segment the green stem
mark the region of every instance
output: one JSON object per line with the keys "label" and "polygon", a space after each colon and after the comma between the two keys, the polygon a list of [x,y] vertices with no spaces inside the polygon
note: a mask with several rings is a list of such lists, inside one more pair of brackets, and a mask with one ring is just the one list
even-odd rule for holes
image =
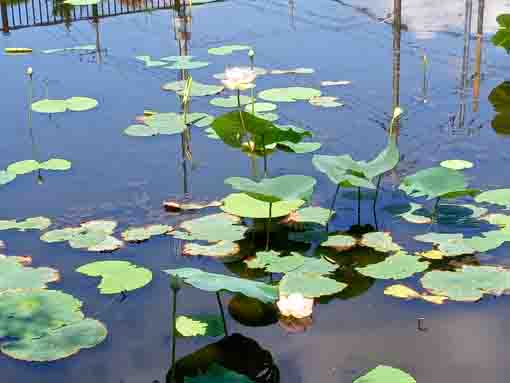
{"label": "green stem", "polygon": [[436,222],[437,219],[439,206],[441,198],[439,197],[438,197],[434,206],[432,214],[432,221],[435,222]]}
{"label": "green stem", "polygon": [[267,221],[266,232],[266,251],[269,251],[270,241],[270,230],[272,211],[272,202],[270,202],[269,205],[269,216]]}
{"label": "green stem", "polygon": [[240,91],[238,88],[237,93],[237,99],[239,114],[242,128],[243,132],[242,131],[243,135],[246,133],[246,129],[244,119],[242,113],[240,97]]}
{"label": "green stem", "polygon": [[177,298],[177,294],[178,290],[174,289],[173,290],[173,300],[172,321],[172,378],[171,382],[175,382],[175,373],[176,347],[177,332],[176,325],[176,316]]}
{"label": "green stem", "polygon": [[358,187],[358,226],[361,226],[361,189],[362,188]]}
{"label": "green stem", "polygon": [[263,152],[264,162],[264,177],[267,177],[268,175],[268,169],[267,154],[265,142],[264,137],[264,135],[262,135]]}
{"label": "green stem", "polygon": [[329,232],[329,224],[331,219],[333,215],[337,197],[340,188],[340,184],[338,184],[336,190],[330,207],[330,211],[326,226],[326,232]]}
{"label": "green stem", "polygon": [[224,330],[225,336],[228,336],[228,332],[223,305],[221,299],[220,293],[219,290],[216,294],[217,301],[222,319]]}

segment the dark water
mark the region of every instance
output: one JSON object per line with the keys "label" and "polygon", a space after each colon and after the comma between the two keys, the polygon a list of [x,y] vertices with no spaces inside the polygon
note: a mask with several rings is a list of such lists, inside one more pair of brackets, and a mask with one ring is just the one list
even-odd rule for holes
{"label": "dark water", "polygon": [[[337,2],[327,1],[239,0],[194,7],[189,53],[213,62],[209,67],[192,72],[195,80],[214,84],[211,74],[221,72],[227,65],[248,64],[244,54],[220,57],[207,56],[207,48],[227,44],[248,44],[256,47],[256,65],[268,68],[312,67],[317,72],[310,76],[266,76],[257,81],[258,90],[291,84],[318,87],[321,80],[351,80],[350,86],[329,88],[326,93],[337,96],[347,105],[340,109],[317,109],[305,103],[279,105],[281,120],[309,128],[323,145],[320,154],[351,153],[354,158],[370,158],[383,148],[392,105],[397,95],[408,114],[402,123],[399,144],[403,158],[396,171],[385,179],[378,217],[380,229],[392,232],[394,240],[413,251],[420,248],[411,236],[424,230],[396,219],[381,208],[406,200],[397,190],[399,178],[445,159],[462,158],[476,163],[468,173],[472,186],[485,189],[508,186],[508,138],[500,124],[492,124],[495,114],[487,96],[509,76],[510,57],[490,45],[489,38],[496,25],[494,16],[510,9],[507,1],[489,2],[486,7],[479,97],[474,96],[477,5],[473,5],[472,40],[463,38],[465,5],[463,1],[433,2],[409,1],[409,11],[404,3],[399,72],[395,70],[394,34],[391,25],[383,21],[392,5],[389,0]],[[74,224],[89,219],[116,218],[121,229],[129,225],[159,222],[174,224],[180,219],[161,210],[162,200],[182,197],[186,191],[195,199],[221,198],[231,191],[222,182],[228,176],[252,176],[249,158],[206,136],[199,128],[192,131],[193,162],[183,173],[180,136],[133,139],[121,133],[143,110],[178,111],[180,103],[174,94],[160,91],[162,83],[179,79],[177,71],[144,68],[133,56],[148,54],[157,57],[179,54],[173,28],[174,10],[167,9],[100,19],[98,24],[87,20],[58,25],[16,29],[0,37],[1,47],[30,47],[37,50],[100,43],[101,54],[30,55],[14,57],[0,56],[1,111],[0,167],[34,156],[27,125],[27,96],[26,67],[33,66],[37,97],[43,97],[47,89],[52,98],[86,96],[98,99],[100,108],[89,112],[64,114],[58,116],[34,115],[35,146],[41,158],[62,157],[73,162],[72,172],[44,174],[44,184],[38,185],[35,175],[22,176],[0,189],[0,219],[49,216],[58,224]],[[507,298],[487,298],[477,304],[450,303],[436,307],[424,302],[405,302],[382,295],[387,281],[359,281],[359,291],[350,299],[335,299],[315,307],[313,326],[304,334],[291,335],[276,325],[250,329],[229,318],[229,330],[253,339],[270,352],[280,370],[281,382],[347,382],[381,363],[407,370],[420,382],[507,382],[506,371],[510,358],[506,345],[510,338]],[[33,364],[12,360],[0,354],[1,382],[163,382],[170,364],[171,291],[163,269],[188,266],[229,273],[227,266],[207,259],[181,258],[171,237],[162,237],[104,256],[40,242],[38,232],[22,233],[1,231],[0,238],[7,243],[7,255],[32,255],[35,264],[54,267],[61,271],[62,281],[54,286],[83,300],[86,315],[96,317],[107,325],[110,334],[104,343],[68,359],[49,364]],[[101,259],[125,259],[153,270],[153,283],[133,293],[122,304],[98,293],[95,281],[73,271],[82,264]],[[318,178],[313,203],[327,206],[335,187],[313,169],[310,155],[295,156],[279,153],[270,158],[271,176],[300,172]],[[217,312],[215,296],[187,288],[179,296],[178,313],[185,314]],[[332,228],[344,230],[355,222],[354,200],[342,197]],[[207,345],[207,340],[178,340],[178,358]],[[485,263],[509,264],[505,246],[479,258]],[[217,113],[205,99],[193,99],[192,111]],[[425,52],[429,61],[427,88],[424,92],[422,56]],[[416,330],[418,317],[425,317],[426,332]],[[363,220],[371,223],[367,202]],[[469,56],[463,55],[469,40]]]}

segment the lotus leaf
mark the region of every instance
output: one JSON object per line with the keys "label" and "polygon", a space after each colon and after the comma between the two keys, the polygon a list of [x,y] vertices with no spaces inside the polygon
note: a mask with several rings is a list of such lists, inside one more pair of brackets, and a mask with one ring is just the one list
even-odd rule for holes
{"label": "lotus leaf", "polygon": [[122,237],[125,241],[130,242],[142,242],[147,240],[154,236],[166,234],[173,230],[172,226],[157,224],[149,225],[144,227],[132,228],[127,229],[122,233]]}
{"label": "lotus leaf", "polygon": [[501,47],[505,49],[510,54],[510,14],[502,14],[497,17],[497,21],[499,25],[499,28],[496,34],[492,37],[492,41],[495,46]]}
{"label": "lotus leaf", "polygon": [[288,151],[300,154],[310,153],[318,150],[321,148],[322,144],[318,142],[303,142],[295,143],[291,141],[281,141],[277,143],[279,148],[285,151]]}
{"label": "lotus leaf", "polygon": [[333,248],[340,252],[348,250],[354,247],[358,244],[358,241],[354,238],[352,236],[339,234],[340,235],[330,235],[325,242],[321,243],[321,246]]}
{"label": "lotus leaf", "polygon": [[1,351],[5,354],[13,358],[26,361],[49,362],[68,357],[77,353],[82,349],[86,349],[94,347],[104,341],[107,335],[107,329],[102,323],[96,320],[87,318],[76,323],[74,323],[49,331],[40,337],[29,339],[26,338],[1,344]]}
{"label": "lotus leaf", "polygon": [[224,290],[236,293],[241,293],[249,297],[255,298],[267,303],[273,302],[278,299],[278,290],[274,287],[261,282],[254,281],[228,276],[206,272],[199,269],[187,268],[180,268],[182,269],[165,270],[166,273],[174,277],[178,277],[184,280],[184,282],[198,289],[211,292],[216,292]]}
{"label": "lotus leaf", "polygon": [[145,268],[139,267],[126,261],[100,261],[87,264],[78,268],[76,271],[89,276],[98,277],[103,277],[98,287],[101,294],[115,294],[127,291],[135,290],[144,286],[151,282],[152,278],[152,272]]}
{"label": "lotus leaf", "polygon": [[68,110],[76,112],[85,111],[90,110],[96,108],[98,104],[97,100],[91,98],[85,97],[72,97],[65,100],[55,100],[45,99],[34,102],[31,107],[32,110],[39,113],[53,114],[56,113],[62,113]]}
{"label": "lotus leaf", "polygon": [[12,181],[16,178],[16,174],[13,174],[5,170],[0,170],[0,185],[4,185],[11,182]]}
{"label": "lotus leaf", "polygon": [[244,45],[226,45],[224,46],[216,47],[208,49],[208,53],[212,55],[228,55],[234,53],[235,51],[250,50],[251,48],[250,46]]}
{"label": "lotus leaf", "polygon": [[136,56],[135,59],[139,60],[144,62],[145,66],[145,67],[149,68],[154,67],[162,67],[169,64],[168,63],[168,62],[163,59],[159,60],[152,60],[151,56],[145,55],[141,56]]}
{"label": "lotus leaf", "polygon": [[243,239],[248,227],[240,225],[240,219],[231,215],[223,213],[218,213],[216,214],[210,215],[182,222],[178,228],[185,229],[185,233],[177,231],[171,234],[177,238],[187,240],[199,240],[211,242],[224,241],[235,241]]}
{"label": "lotus leaf", "polygon": [[312,74],[316,71],[312,68],[296,68],[294,69],[290,69],[282,70],[278,69],[272,70],[271,69],[270,74],[276,75],[289,74]]}
{"label": "lotus leaf", "polygon": [[69,245],[73,248],[80,249],[86,249],[92,247],[98,246],[107,239],[108,235],[104,231],[96,230],[89,230],[75,234],[69,241]]}
{"label": "lotus leaf", "polygon": [[350,85],[351,83],[351,81],[340,80],[338,81],[321,81],[321,86],[325,87],[332,86],[341,86]]}
{"label": "lotus leaf", "polygon": [[489,96],[489,100],[493,107],[496,114],[491,124],[493,129],[499,134],[504,135],[510,134],[510,82],[505,81],[492,90]]}
{"label": "lotus leaf", "polygon": [[[210,104],[214,106],[226,108],[237,108],[238,106],[238,100],[236,96],[231,96],[227,97],[217,97],[210,100]],[[251,97],[241,95],[239,98],[241,105],[245,105],[250,104],[252,100]]]}
{"label": "lotus leaf", "polygon": [[4,51],[6,55],[17,55],[28,54],[33,52],[33,50],[32,48],[12,47],[7,47],[9,48],[4,48]]}
{"label": "lotus leaf", "polygon": [[314,97],[322,96],[320,90],[315,89],[311,88],[299,87],[289,87],[287,88],[276,88],[265,90],[259,93],[258,96],[260,99],[271,102],[295,102],[299,100],[309,100]]}
{"label": "lotus leaf", "polygon": [[146,125],[136,124],[135,125],[131,125],[123,131],[127,136],[142,137],[154,136],[158,134],[158,130]]}
{"label": "lotus leaf", "polygon": [[195,210],[199,210],[211,207],[218,207],[222,205],[221,201],[199,202],[186,202],[180,203],[182,202],[168,200],[163,202],[163,206],[167,211],[172,212],[191,211]]}
{"label": "lotus leaf", "polygon": [[189,121],[193,121],[193,125],[199,128],[203,128],[211,125],[215,118],[215,117],[206,113],[189,113],[187,116],[189,120]]}
{"label": "lotus leaf", "polygon": [[61,229],[49,231],[43,234],[40,239],[44,242],[51,243],[63,242],[68,241],[78,234],[83,232],[84,228],[64,228],[66,229]]}
{"label": "lotus leaf", "polygon": [[165,66],[166,69],[185,70],[199,69],[202,68],[206,67],[210,64],[209,62],[201,61],[192,61],[190,57],[191,56],[184,56],[184,57],[180,59],[175,61],[172,65],[168,66]]}
{"label": "lotus leaf", "polygon": [[311,298],[316,298],[335,294],[341,291],[348,286],[345,284],[323,276],[317,273],[310,273],[292,272],[285,275],[280,282],[279,287],[280,294],[285,295],[290,295],[296,293],[302,294],[304,297]]}
{"label": "lotus leaf", "polygon": [[98,244],[87,248],[88,251],[95,252],[111,252],[120,249],[124,244],[123,242],[112,236],[108,235],[105,240]]}
{"label": "lotus leaf", "polygon": [[224,335],[223,323],[221,317],[212,315],[203,315],[199,316],[195,316],[191,317],[183,316],[176,317],[176,328],[179,334],[180,335],[185,337],[204,336],[216,337]]}
{"label": "lotus leaf", "polygon": [[57,270],[45,267],[35,268],[24,266],[18,258],[12,257],[6,257],[0,254],[0,293],[1,293],[7,290],[26,289],[44,289],[48,283],[58,281],[59,279],[59,274]]}
{"label": "lotus leaf", "polygon": [[397,298],[410,299],[421,299],[431,303],[438,304],[442,304],[449,298],[442,296],[431,295],[425,294],[421,294],[410,288],[404,285],[398,284],[396,285],[392,285],[385,288],[384,293],[385,295],[392,296]]}
{"label": "lotus leaf", "polygon": [[445,160],[440,163],[440,166],[450,169],[455,170],[460,170],[469,169],[473,167],[474,166],[472,162],[467,161],[463,160]]}
{"label": "lotus leaf", "polygon": [[314,106],[328,108],[339,107],[344,106],[344,104],[340,102],[336,101],[339,99],[337,97],[325,96],[317,96],[319,97],[314,97],[309,100],[309,103]]}
{"label": "lotus leaf", "polygon": [[184,377],[184,383],[254,383],[251,379],[246,376],[233,371],[227,369],[218,364],[213,364],[208,368],[207,373],[193,377]]}
{"label": "lotus leaf", "polygon": [[[272,103],[256,102],[250,105],[246,105],[244,110],[250,113],[255,112],[256,114],[275,111],[277,109],[277,105]],[[252,101],[250,97],[250,101],[245,104],[248,104]]]}
{"label": "lotus leaf", "polygon": [[239,257],[237,255],[240,251],[239,245],[234,242],[230,241],[220,241],[216,243],[211,245],[203,245],[192,243],[188,243],[184,245],[183,250],[183,255],[190,256],[205,256],[217,258],[225,262],[230,262],[239,260]]}
{"label": "lotus leaf", "polygon": [[306,207],[298,210],[292,213],[288,218],[284,220],[284,223],[311,223],[320,225],[325,226],[328,221],[329,221],[330,215],[335,214],[331,210],[320,207]]}
{"label": "lotus leaf", "polygon": [[63,171],[71,169],[71,162],[63,159],[54,158],[47,161],[41,163],[37,161],[33,160],[25,160],[13,163],[7,167],[7,172],[14,175],[22,175],[30,173],[42,169],[42,170]]}
{"label": "lotus leaf", "polygon": [[307,273],[315,273],[321,275],[330,273],[336,270],[339,267],[330,263],[322,259],[305,257],[298,253],[294,252],[287,256],[280,256],[280,254],[274,251],[267,251],[263,252],[257,252],[256,257],[245,262],[249,268],[260,268],[264,269],[268,272],[275,273],[288,273],[292,272]]}
{"label": "lotus leaf", "polygon": [[[269,203],[258,200],[249,196],[249,195],[242,193],[232,193],[223,200],[223,206],[220,208],[227,213],[242,217],[251,218],[269,218]],[[273,203],[272,206],[271,217],[276,218],[286,216],[297,209],[305,203],[303,200],[292,200],[288,201],[284,201]]]}
{"label": "lotus leaf", "polygon": [[3,230],[15,229],[20,231],[33,230],[44,230],[51,225],[51,220],[45,217],[32,217],[18,223],[16,220],[0,220],[0,231]]}
{"label": "lotus leaf", "polygon": [[375,232],[371,233],[364,234],[361,240],[360,244],[363,246],[373,248],[375,251],[387,253],[388,252],[395,252],[401,249],[399,245],[393,242],[392,236],[388,233],[382,232]]}
{"label": "lotus leaf", "polygon": [[[193,81],[190,94],[191,97],[195,97],[210,96],[215,95],[219,93],[224,90],[224,86],[202,84],[196,81]],[[162,89],[166,91],[173,91],[182,96],[185,86],[186,82],[182,80],[179,81],[167,83],[162,86]]]}
{"label": "lotus leaf", "polygon": [[494,190],[483,192],[475,197],[475,201],[479,203],[487,203],[494,204],[506,207],[506,208],[510,208],[510,189],[497,189]]}
{"label": "lotus leaf", "polygon": [[488,215],[481,218],[481,219],[486,221],[490,223],[490,224],[497,225],[504,228],[506,227],[510,227],[510,217],[509,215],[499,214],[490,214]]}
{"label": "lotus leaf", "polygon": [[426,270],[430,263],[425,261],[420,261],[418,257],[402,252],[400,252],[387,258],[382,262],[355,269],[363,275],[377,279],[395,279],[395,280],[407,278],[415,274]]}
{"label": "lotus leaf", "polygon": [[278,120],[279,119],[279,115],[275,113],[264,113],[256,112],[253,115],[259,118],[267,121],[274,122]]}
{"label": "lotus leaf", "polygon": [[380,365],[366,374],[359,378],[352,383],[416,383],[416,381],[413,377],[406,373],[398,369],[388,366]]}

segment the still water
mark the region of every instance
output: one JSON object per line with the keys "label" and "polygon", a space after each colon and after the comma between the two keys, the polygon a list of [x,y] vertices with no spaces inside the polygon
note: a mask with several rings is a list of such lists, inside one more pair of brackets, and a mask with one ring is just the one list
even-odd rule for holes
{"label": "still water", "polygon": [[[44,182],[40,185],[34,173],[0,188],[0,219],[48,216],[61,227],[92,219],[116,219],[122,227],[157,222],[172,224],[187,218],[166,213],[160,206],[165,199],[220,199],[232,191],[222,180],[230,175],[251,177],[254,168],[248,157],[206,136],[199,128],[192,131],[192,160],[183,162],[179,136],[134,139],[121,133],[143,110],[178,111],[180,104],[174,93],[160,91],[163,83],[180,79],[178,71],[145,68],[134,56],[162,57],[181,54],[184,43],[187,53],[213,63],[192,73],[195,80],[213,84],[212,75],[229,66],[249,63],[245,53],[208,58],[207,48],[229,44],[248,44],[256,49],[256,65],[268,68],[314,67],[314,75],[261,77],[256,86],[261,89],[291,85],[317,87],[322,80],[349,80],[352,84],[327,90],[345,104],[344,108],[318,109],[306,103],[279,106],[280,121],[308,128],[322,145],[320,154],[350,153],[355,158],[370,158],[384,147],[393,106],[398,103],[408,112],[401,123],[399,143],[402,159],[396,170],[385,179],[378,217],[379,230],[390,231],[396,241],[413,251],[421,248],[412,238],[420,229],[395,218],[382,208],[405,200],[397,188],[402,177],[446,159],[461,158],[476,164],[469,174],[471,186],[483,189],[508,187],[510,118],[497,121],[488,95],[508,78],[510,57],[490,44],[490,36],[497,28],[496,15],[510,11],[510,2],[504,0],[485,2],[484,21],[480,30],[478,4],[460,0],[442,1],[411,0],[402,2],[402,33],[393,29],[391,0],[316,0],[310,3],[299,0],[230,0],[193,7],[187,38],[176,32],[176,12],[169,3],[105,0],[99,16],[71,13],[68,18],[53,17],[51,1],[48,18],[44,19],[47,3],[7,3],[11,26],[0,38],[1,47],[31,47],[35,51],[92,44],[98,48],[94,52],[0,57],[1,110],[0,167],[35,156],[66,158],[74,163],[71,172],[43,174]],[[255,328],[228,319],[229,330],[257,342],[259,347],[240,339],[228,346],[231,354],[251,350],[268,358],[258,347],[270,353],[283,383],[314,382],[349,382],[380,363],[407,370],[419,382],[507,382],[506,369],[510,361],[507,344],[510,339],[507,298],[486,298],[478,303],[452,303],[436,307],[425,302],[397,300],[382,294],[386,281],[360,280],[358,291],[323,302],[315,308],[312,326],[303,334],[289,334],[276,324]],[[104,322],[110,331],[107,340],[97,347],[55,363],[27,363],[0,356],[1,382],[90,382],[142,383],[163,382],[171,364],[171,292],[167,275],[160,270],[181,267],[197,267],[226,274],[240,269],[204,258],[182,257],[173,237],[159,237],[108,255],[77,251],[66,246],[40,242],[38,232],[0,232],[8,255],[31,255],[35,266],[52,266],[61,272],[61,281],[53,286],[83,300],[85,313]],[[83,264],[102,259],[124,259],[153,270],[153,283],[130,294],[123,302],[97,293],[96,282],[73,271]],[[36,98],[86,96],[99,100],[98,110],[52,116],[33,114],[33,138],[27,128],[27,84],[25,69],[33,66]],[[270,158],[270,176],[297,173],[315,176],[319,182],[312,203],[327,207],[336,187],[313,169],[310,155],[292,156],[278,152]],[[179,314],[218,312],[214,295],[187,288],[179,294]],[[341,198],[338,203],[332,230],[343,230],[356,223],[352,198]],[[208,344],[208,340],[178,340],[178,359]],[[479,260],[493,264],[509,264],[506,245]],[[191,111],[219,114],[207,101],[193,99]],[[417,330],[417,318],[425,318],[426,331]],[[429,62],[424,74],[423,55]],[[26,5],[30,8],[29,18],[24,15]]]}

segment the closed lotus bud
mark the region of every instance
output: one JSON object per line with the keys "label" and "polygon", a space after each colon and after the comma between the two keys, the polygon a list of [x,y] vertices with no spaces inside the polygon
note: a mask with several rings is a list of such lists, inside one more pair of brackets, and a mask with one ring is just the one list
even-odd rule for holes
{"label": "closed lotus bud", "polygon": [[26,71],[26,74],[31,77],[33,73],[33,71],[32,67],[28,67]]}
{"label": "closed lotus bud", "polygon": [[170,284],[172,289],[176,292],[180,290],[182,286],[182,279],[177,276],[172,276],[170,280]]}
{"label": "closed lotus bud", "polygon": [[250,49],[248,53],[249,57],[254,57],[255,55],[255,53],[253,49]]}

